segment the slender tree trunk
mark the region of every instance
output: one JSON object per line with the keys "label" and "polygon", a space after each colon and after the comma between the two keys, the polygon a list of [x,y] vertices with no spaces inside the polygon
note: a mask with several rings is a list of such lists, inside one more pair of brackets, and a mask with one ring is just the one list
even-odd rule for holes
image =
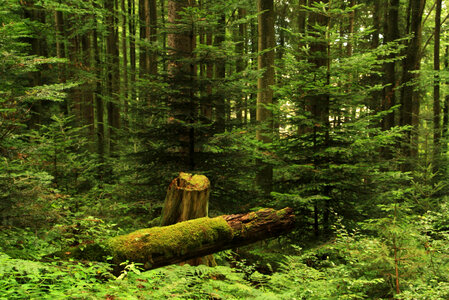
{"label": "slender tree trunk", "polygon": [[[55,11],[54,15],[55,17],[55,21],[56,43],[56,56],[59,58],[64,58],[65,56],[65,52],[64,41],[65,37],[64,30],[64,22],[63,13],[60,11]],[[63,64],[59,64],[58,67],[58,81],[61,82],[65,82],[65,65]]]}
{"label": "slender tree trunk", "polygon": [[[129,31],[129,48],[130,70],[130,75],[129,94],[130,104],[134,104],[136,99],[136,73],[137,69],[136,64],[136,36],[137,32],[136,27],[136,19],[135,0],[128,0]],[[128,120],[130,121],[134,116],[133,110],[130,111],[132,112],[128,114]]]}
{"label": "slender tree trunk", "polygon": [[150,35],[149,40],[151,44],[152,48],[150,51],[149,68],[149,72],[152,76],[156,76],[158,72],[157,55],[157,48],[156,50],[157,42],[157,33],[158,33],[157,29],[158,25],[157,20],[158,22],[157,15],[157,1],[155,0],[149,0],[149,18],[150,16],[149,25],[149,29],[150,27],[149,33]]}
{"label": "slender tree trunk", "polygon": [[[143,43],[146,39],[146,16],[145,5],[148,0],[139,0],[138,3],[138,19],[140,43],[139,44],[139,75],[140,79],[144,78],[145,74],[147,74],[147,48]],[[138,97],[143,99],[142,95],[138,95],[140,96]]]}
{"label": "slender tree trunk", "polygon": [[[100,48],[98,44],[98,37],[97,22],[95,19],[95,28],[93,31],[93,45],[94,57],[96,64],[96,81],[95,96],[96,116],[97,130],[96,128],[97,142],[97,151],[101,165],[104,161],[104,105],[102,97],[102,84],[101,86],[102,78],[100,52]],[[103,174],[102,166],[99,173],[101,178]]]}
{"label": "slender tree trunk", "polygon": [[[88,133],[89,138],[93,141],[95,140],[94,111],[94,96],[95,86],[92,81],[89,80],[84,86],[83,95],[83,104],[82,111],[84,123],[87,125]],[[91,53],[92,47],[92,36],[93,38],[92,30],[83,34],[82,38],[82,42],[83,60],[84,68],[90,71],[92,66],[92,57]],[[89,19],[91,19],[90,15]],[[91,21],[87,20],[85,21]]]}
{"label": "slender tree trunk", "polygon": [[381,26],[381,13],[382,5],[385,0],[381,0],[383,1],[374,1],[373,14],[373,27],[374,31],[372,34],[372,48],[375,49],[379,46],[380,42]]}
{"label": "slender tree trunk", "polygon": [[[396,79],[396,64],[393,60],[393,62],[387,62],[384,67],[385,69],[385,87],[383,91],[383,97],[382,110],[388,110],[392,108],[396,103],[396,97],[395,92],[397,84]],[[386,18],[385,25],[386,23],[385,38],[385,42],[392,42],[399,38],[399,12],[400,0],[388,0],[389,2]],[[394,112],[387,114],[382,121],[382,129],[387,130],[391,128],[395,125],[395,116]],[[389,59],[393,59],[393,55],[390,55]]]}
{"label": "slender tree trunk", "polygon": [[[256,139],[264,143],[271,143],[273,130],[273,115],[271,106],[273,102],[273,91],[271,87],[275,82],[274,61],[275,55],[274,51],[275,41],[275,32],[274,27],[275,17],[273,0],[258,0],[258,52],[267,51],[258,55],[258,70],[263,72],[262,76],[258,79],[257,108],[257,122],[260,127],[256,133]],[[273,170],[271,165],[259,162],[260,169],[257,175],[256,180],[258,186],[267,197],[272,189],[272,184]]]}
{"label": "slender tree trunk", "polygon": [[[306,34],[307,16],[308,15],[304,8],[308,5],[308,0],[299,0],[298,5],[299,5],[298,9],[297,20],[297,27],[299,35],[298,44],[298,49],[297,60],[299,61],[303,59],[302,52],[303,54],[303,47],[305,46],[304,39]],[[302,97],[303,92],[301,88],[297,92],[298,97],[297,102],[298,100],[299,105],[298,109],[305,111],[310,110],[309,106],[306,102],[302,100],[303,96]],[[298,135],[300,136],[306,132],[310,132],[310,128],[308,126],[304,126],[304,124],[298,123]]]}
{"label": "slender tree trunk", "polygon": [[[433,121],[434,129],[434,137],[433,160],[433,167],[435,172],[437,172],[439,168],[441,151],[440,147],[441,133],[441,127],[440,122],[441,122],[440,91],[440,81],[439,74],[436,74],[434,80],[433,103],[434,123]],[[441,22],[441,18],[442,0],[436,0],[435,22],[434,37],[434,68],[435,72],[440,72],[440,40]]]}
{"label": "slender tree trunk", "polygon": [[408,125],[412,126],[412,130],[409,132],[405,141],[404,150],[404,154],[408,157],[416,157],[418,153],[417,142],[418,127],[419,123],[420,95],[420,91],[415,90],[415,84],[413,84],[417,79],[419,75],[415,72],[420,70],[421,54],[422,26],[422,18],[426,0],[410,0],[410,32],[413,35],[407,46],[406,54],[403,71],[402,82],[404,86],[401,91],[401,105],[400,126]]}
{"label": "slender tree trunk", "polygon": [[[153,80],[157,73],[157,50],[155,49],[157,40],[157,4],[156,0],[144,0],[144,15],[145,23],[144,30],[145,41],[148,45],[144,48],[145,50],[145,54],[143,58],[145,75],[146,74]],[[150,90],[145,97],[149,105],[153,104],[152,103],[152,91]]]}
{"label": "slender tree trunk", "polygon": [[115,9],[117,0],[105,2],[105,8],[107,12],[106,24],[108,29],[107,38],[107,46],[106,48],[108,65],[107,80],[107,94],[109,99],[107,103],[108,121],[109,149],[110,153],[113,153],[117,140],[117,130],[120,126],[120,119],[119,106],[120,100],[118,96],[120,92],[119,83],[120,74],[119,70],[118,29],[116,25],[118,25]]}
{"label": "slender tree trunk", "polygon": [[[204,119],[204,123],[208,124],[212,122],[212,107],[213,109],[212,100],[212,92],[213,94],[212,88],[213,72],[214,64],[208,61],[206,64],[206,81],[207,81],[205,89],[206,95],[207,95],[201,104],[201,115]],[[212,46],[213,37],[212,33],[208,32],[207,34],[206,32],[206,45],[211,46]]]}
{"label": "slender tree trunk", "polygon": [[[225,131],[226,113],[226,101],[224,93],[215,91],[214,95],[216,112],[216,122],[215,131],[218,133],[222,133]],[[222,47],[222,45],[225,41],[226,29],[226,22],[225,15],[223,14],[219,17],[217,32],[214,38],[214,43],[216,47]],[[224,59],[219,59],[215,64],[215,78],[217,82],[224,81],[226,74],[226,63]]]}
{"label": "slender tree trunk", "polygon": [[[250,106],[249,110],[250,114],[250,123],[254,125],[257,121],[257,94],[255,93],[251,93],[250,96]],[[250,25],[251,43],[251,54],[254,54],[253,55],[257,53],[258,43],[258,36],[257,27],[252,21]],[[252,59],[251,64],[253,66],[257,67],[257,63],[254,63],[254,59]]]}
{"label": "slender tree trunk", "polygon": [[[443,113],[443,118],[442,133],[443,137],[442,150],[443,155],[446,155],[447,151],[448,138],[449,128],[449,95],[448,93],[445,97]],[[444,61],[445,69],[447,72],[449,69],[449,46],[446,46],[445,53],[445,57]],[[449,81],[446,81],[446,85],[449,84]]]}
{"label": "slender tree trunk", "polygon": [[123,81],[122,96],[123,100],[124,120],[125,124],[124,125],[125,128],[128,127],[128,96],[129,89],[128,82],[128,54],[127,31],[127,25],[126,0],[121,0],[122,31],[121,42],[121,47],[123,59],[123,65],[122,72]]}
{"label": "slender tree trunk", "polygon": [[[236,42],[236,52],[239,56],[236,63],[236,72],[239,73],[244,71],[246,67],[246,63],[244,57],[246,53],[246,45],[247,47],[246,38],[247,25],[248,24],[244,23],[239,24]],[[245,102],[247,96],[242,94],[242,98],[240,98],[236,104],[236,115],[239,125],[242,124],[243,113],[246,113]],[[238,18],[241,19],[245,18],[246,14],[246,9],[242,8],[238,8]]]}
{"label": "slender tree trunk", "polygon": [[[353,52],[353,39],[354,27],[355,15],[355,11],[351,11],[349,15],[348,37],[347,50],[347,56],[350,57],[352,56]],[[355,0],[350,0],[350,7],[356,6],[354,5],[356,4]]]}

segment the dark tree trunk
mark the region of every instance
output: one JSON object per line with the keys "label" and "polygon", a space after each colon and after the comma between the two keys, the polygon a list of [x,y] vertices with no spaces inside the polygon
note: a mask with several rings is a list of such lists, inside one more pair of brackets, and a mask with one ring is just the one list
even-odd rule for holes
{"label": "dark tree trunk", "polygon": [[[271,87],[275,82],[274,60],[275,56],[274,48],[275,44],[275,33],[274,26],[275,20],[274,5],[273,0],[258,0],[258,52],[267,51],[258,55],[258,69],[264,73],[258,78],[257,109],[257,120],[259,128],[256,132],[256,139],[267,144],[272,142],[273,126],[273,118],[272,107],[270,107],[273,103],[273,91]],[[272,185],[273,171],[272,166],[262,162],[258,162],[259,170],[256,179],[257,185],[267,197],[272,190]]]}
{"label": "dark tree trunk", "polygon": [[[394,61],[392,62],[387,62],[384,67],[385,67],[385,87],[383,93],[383,97],[382,110],[388,110],[392,108],[396,103],[396,99],[395,92],[397,84],[396,79],[396,65]],[[400,0],[389,0],[388,11],[387,9],[385,25],[386,23],[385,38],[385,42],[390,42],[394,41],[399,38],[399,10]],[[387,130],[391,128],[395,125],[395,116],[394,112],[387,114],[382,121],[382,129]],[[393,54],[388,58],[393,58]]]}
{"label": "dark tree trunk", "polygon": [[169,102],[171,109],[171,115],[170,120],[177,137],[179,150],[185,167],[191,170],[195,168],[195,138],[193,122],[196,122],[196,111],[194,94],[192,83],[195,77],[195,67],[193,62],[186,62],[193,58],[193,51],[196,45],[195,35],[191,26],[183,21],[182,12],[190,5],[191,1],[187,0],[176,1],[170,0],[168,3],[168,43],[169,61],[168,70],[170,83],[174,92],[169,97]]}
{"label": "dark tree trunk", "polygon": [[421,54],[422,20],[426,0],[410,0],[410,26],[409,26],[412,37],[407,46],[403,70],[402,82],[404,86],[401,91],[401,104],[400,125],[403,126],[408,125],[412,126],[412,130],[408,134],[404,143],[404,154],[408,157],[417,157],[417,145],[416,141],[419,122],[420,96],[420,91],[416,90],[415,82],[418,77],[416,71],[420,70]]}
{"label": "dark tree trunk", "polygon": [[118,26],[117,17],[115,11],[117,0],[112,1],[105,1],[105,7],[107,14],[106,23],[108,31],[106,39],[107,39],[107,45],[106,49],[107,55],[107,65],[108,69],[107,74],[107,94],[108,98],[107,107],[108,122],[109,150],[112,154],[117,141],[117,131],[120,126],[120,114],[119,109],[120,99],[118,96],[120,92],[119,75],[120,77],[119,64],[119,54],[118,31],[117,24]]}
{"label": "dark tree trunk", "polygon": [[[433,160],[433,167],[435,172],[437,172],[439,168],[440,162],[441,148],[441,126],[440,121],[441,123],[440,90],[440,81],[439,74],[436,74],[434,80],[433,102],[434,126],[434,137]],[[436,0],[435,22],[434,37],[434,68],[435,72],[440,72],[440,40],[441,22],[441,18],[442,0]]]}
{"label": "dark tree trunk", "polygon": [[123,64],[122,73],[123,81],[122,96],[123,100],[124,122],[124,128],[128,127],[128,93],[129,89],[128,84],[128,54],[127,31],[127,22],[126,5],[125,0],[121,0],[122,22],[122,31],[121,44],[121,48],[123,59]]}
{"label": "dark tree trunk", "polygon": [[[104,161],[104,105],[102,97],[102,84],[101,86],[102,78],[100,52],[100,48],[98,44],[97,23],[95,19],[95,28],[93,32],[93,44],[94,58],[96,65],[96,81],[95,96],[96,116],[97,126],[96,130],[97,142],[97,151],[101,166]],[[103,170],[100,168],[100,177],[102,177]]]}
{"label": "dark tree trunk", "polygon": [[[449,95],[446,95],[445,97],[443,113],[443,119],[442,132],[443,138],[442,149],[442,153],[445,155],[447,151],[448,136],[449,130]],[[449,46],[446,46],[444,63],[445,67],[445,70],[448,71],[449,69]],[[446,81],[446,86],[449,82],[447,81]]]}
{"label": "dark tree trunk", "polygon": [[[218,133],[222,133],[225,131],[226,109],[226,101],[224,93],[216,90],[214,94],[216,114],[216,122],[215,131]],[[226,24],[225,15],[223,14],[219,17],[217,32],[214,38],[214,45],[217,47],[222,47],[222,45],[225,41],[225,37],[226,33],[225,29]],[[226,74],[226,63],[224,59],[219,59],[215,64],[215,78],[217,82],[224,81]]]}

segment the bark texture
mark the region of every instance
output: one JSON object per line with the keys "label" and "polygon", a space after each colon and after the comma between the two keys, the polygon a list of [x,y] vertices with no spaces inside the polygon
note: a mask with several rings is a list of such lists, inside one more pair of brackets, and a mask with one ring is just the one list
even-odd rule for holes
{"label": "bark texture", "polygon": [[[274,83],[275,77],[274,65],[275,55],[274,51],[275,41],[275,36],[274,23],[275,17],[273,0],[258,0],[258,51],[262,52],[258,57],[258,70],[264,73],[259,77],[258,82],[257,105],[256,118],[261,128],[256,131],[256,139],[264,143],[272,143],[273,121],[273,115],[271,106],[273,103],[273,91],[271,87]],[[257,175],[256,182],[267,197],[272,189],[272,183],[273,171],[271,166],[258,161],[260,169]]]}
{"label": "bark texture", "polygon": [[58,254],[59,256],[83,259],[102,261],[109,256],[113,258],[112,262],[118,265],[122,262],[129,261],[143,264],[145,269],[152,269],[181,262],[190,259],[241,246],[272,237],[278,236],[291,230],[294,226],[295,218],[292,208],[285,208],[281,210],[266,209],[244,214],[225,215],[214,218],[201,218],[163,227],[155,227],[136,231],[126,235],[118,236],[107,241],[104,245],[92,244],[82,248],[78,247]]}
{"label": "bark texture", "polygon": [[210,192],[210,183],[207,177],[200,175],[193,175],[181,172],[179,176],[172,181],[168,188],[164,205],[161,222],[161,226],[171,225],[176,223],[189,220],[208,216],[208,203]]}

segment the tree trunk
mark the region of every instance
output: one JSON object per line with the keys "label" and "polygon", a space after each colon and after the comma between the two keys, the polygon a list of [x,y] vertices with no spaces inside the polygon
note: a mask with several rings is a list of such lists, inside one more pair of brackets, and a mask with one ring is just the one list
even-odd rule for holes
{"label": "tree trunk", "polygon": [[[246,68],[246,62],[244,58],[247,52],[247,37],[246,39],[247,31],[247,23],[243,23],[238,25],[238,31],[236,39],[236,52],[239,56],[236,62],[236,72],[239,73],[243,72]],[[245,117],[241,115],[246,113],[246,107],[245,103],[246,99],[246,95],[242,94],[241,98],[237,100],[236,107],[236,116],[238,121],[239,127],[242,123],[242,119]],[[238,8],[238,19],[242,19],[246,17],[247,13],[245,8]]]}
{"label": "tree trunk", "polygon": [[[226,109],[226,101],[224,93],[219,91],[215,90],[214,94],[216,113],[216,124],[215,129],[216,133],[222,133],[225,131]],[[225,16],[223,13],[218,20],[217,32],[214,38],[214,45],[218,48],[222,47],[225,41],[226,31],[226,21]],[[215,78],[217,82],[223,82],[226,76],[226,61],[223,59],[217,59],[215,66]]]}
{"label": "tree trunk", "polygon": [[[382,110],[388,110],[392,108],[396,103],[395,89],[397,84],[396,81],[396,76],[395,63],[396,62],[393,61],[385,63],[385,83],[386,85],[383,91],[384,92],[383,97]],[[386,27],[385,34],[385,42],[391,42],[399,38],[399,10],[400,0],[389,0],[389,5],[387,10],[385,23]],[[395,126],[395,116],[394,112],[387,114],[382,121],[382,130],[388,130]],[[393,58],[394,54],[389,56],[389,58]]]}
{"label": "tree trunk", "polygon": [[[147,47],[141,42],[145,41],[146,37],[146,18],[145,5],[147,0],[139,0],[138,3],[138,14],[139,36],[140,40],[139,47],[139,75],[142,79],[147,72],[147,64],[146,66],[147,58]],[[143,99],[142,95],[138,96]]]}
{"label": "tree trunk", "polygon": [[434,41],[434,68],[435,72],[433,97],[434,97],[433,105],[434,123],[433,121],[434,129],[434,136],[433,159],[433,164],[434,172],[438,172],[440,161],[440,151],[441,127],[440,123],[441,119],[440,94],[440,81],[438,72],[440,71],[440,40],[441,22],[441,18],[442,0],[436,0],[435,22]]}
{"label": "tree trunk", "polygon": [[119,97],[117,96],[120,92],[119,75],[120,77],[119,59],[118,30],[116,26],[118,24],[115,9],[117,0],[105,2],[105,8],[107,12],[106,23],[108,31],[107,36],[107,45],[106,49],[107,55],[107,69],[108,67],[107,76],[107,91],[108,99],[107,106],[108,120],[109,146],[110,153],[112,153],[116,144],[117,130],[120,126]]}
{"label": "tree trunk", "polygon": [[[314,153],[324,153],[325,149],[329,146],[329,133],[330,127],[329,118],[330,102],[328,94],[317,91],[315,95],[309,96],[307,105],[311,112],[313,120],[313,145]],[[316,76],[326,76],[325,81],[329,86],[330,82],[330,67],[329,52],[327,32],[326,33],[315,30],[309,34],[316,40],[310,43],[310,51],[311,55],[310,62],[313,66]],[[313,28],[317,26],[329,30],[329,17],[321,12],[311,12],[309,19],[310,26]],[[330,200],[325,200],[323,212],[323,226],[325,231],[329,230]],[[319,170],[323,165],[328,164],[328,159],[325,154],[320,156],[314,155],[313,159],[315,168]],[[319,202],[314,203],[315,226],[314,224],[315,235],[319,236],[318,227],[318,216]],[[330,194],[326,186],[323,190],[316,191],[325,195]],[[315,3],[320,2],[317,0],[312,0],[311,7]],[[348,54],[352,53],[352,49],[346,49]],[[326,67],[326,72],[318,70],[323,68]],[[349,42],[347,47],[351,46]],[[328,3],[328,1],[323,2]],[[324,80],[320,78],[319,80]]]}
{"label": "tree trunk", "polygon": [[261,240],[281,235],[293,229],[295,221],[292,208],[285,208],[281,210],[265,209],[245,214],[224,215],[214,218],[201,218],[183,222],[168,226],[143,229],[107,240],[105,245],[91,244],[73,248],[56,254],[60,257],[104,261],[108,256],[112,258],[112,262],[118,265],[122,262],[129,261],[143,264],[144,269],[152,269],[181,262],[190,259],[211,254],[216,252],[243,246]]}
{"label": "tree trunk", "polygon": [[123,66],[122,70],[123,74],[123,82],[122,95],[123,99],[124,119],[124,128],[128,127],[128,117],[129,119],[128,112],[128,55],[127,51],[128,47],[127,42],[127,22],[126,5],[125,0],[121,0],[122,32],[121,43],[121,47],[123,59]]}
{"label": "tree trunk", "polygon": [[[446,95],[445,97],[443,113],[443,121],[442,130],[443,140],[442,147],[443,145],[442,152],[445,155],[447,151],[448,136],[449,126],[449,95]],[[446,46],[444,63],[446,72],[448,69],[449,71],[449,46]],[[448,85],[449,81],[446,81],[446,85]]]}
{"label": "tree trunk", "polygon": [[[260,127],[256,132],[256,139],[264,143],[272,143],[273,121],[273,115],[271,106],[273,102],[273,91],[271,87],[274,83],[275,76],[274,67],[275,52],[274,54],[275,38],[274,22],[275,17],[273,0],[258,0],[258,52],[267,51],[258,55],[258,70],[263,72],[262,76],[258,79],[257,108],[257,122]],[[260,169],[257,174],[256,181],[259,188],[268,196],[272,189],[272,183],[273,171],[272,166],[259,161]]]}
{"label": "tree trunk", "polygon": [[[406,55],[404,63],[402,82],[404,86],[401,91],[401,106],[400,125],[403,126],[408,125],[412,126],[412,130],[408,134],[405,141],[404,150],[404,154],[408,157],[413,157],[417,156],[417,147],[416,140],[418,127],[419,113],[419,108],[420,104],[419,97],[420,92],[414,89],[416,88],[414,83],[418,77],[416,71],[420,71],[421,51],[422,23],[422,18],[426,0],[410,0],[410,31],[412,37],[407,46]],[[405,166],[407,169],[411,166]]]}
{"label": "tree trunk", "polygon": [[93,44],[94,56],[96,67],[96,77],[95,100],[96,112],[97,126],[96,130],[97,142],[97,153],[99,157],[100,165],[100,172],[99,170],[100,179],[103,175],[104,149],[104,103],[101,95],[102,93],[102,87],[101,83],[103,78],[101,68],[102,63],[100,57],[100,48],[98,44],[98,24],[96,20],[94,20],[95,24],[95,27],[93,31]]}
{"label": "tree trunk", "polygon": [[196,44],[195,35],[190,24],[186,24],[182,14],[190,5],[191,1],[185,0],[180,1],[170,0],[168,3],[168,46],[169,62],[168,67],[169,79],[173,91],[169,96],[169,102],[171,109],[170,123],[177,138],[178,150],[181,157],[181,164],[185,167],[193,170],[195,166],[195,149],[194,128],[192,125],[196,120],[194,93],[192,86],[192,82],[195,77],[195,67],[193,62],[185,62],[192,58]]}
{"label": "tree trunk", "polygon": [[[167,192],[161,219],[161,226],[166,226],[185,221],[209,216],[208,215],[208,204],[210,192],[210,183],[207,177],[200,175],[193,175],[181,172],[179,176],[172,181]],[[200,257],[184,262],[192,265],[198,265],[202,264],[210,266],[216,265],[215,258],[211,255]]]}
{"label": "tree trunk", "polygon": [[[136,98],[136,69],[137,71],[136,64],[136,39],[137,29],[136,31],[135,1],[128,1],[129,31],[129,47],[130,69],[130,76],[129,95],[129,99],[134,102]],[[128,114],[128,120],[134,122],[134,114],[135,116],[133,109]]]}

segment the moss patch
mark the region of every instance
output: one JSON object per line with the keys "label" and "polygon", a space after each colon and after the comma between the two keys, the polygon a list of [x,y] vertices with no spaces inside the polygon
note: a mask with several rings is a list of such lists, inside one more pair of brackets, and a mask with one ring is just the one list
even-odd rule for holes
{"label": "moss patch", "polygon": [[181,172],[179,176],[180,181],[179,188],[183,188],[184,190],[191,191],[199,191],[207,189],[210,185],[210,181],[209,180],[206,176],[202,175],[193,175],[189,173],[187,173]]}
{"label": "moss patch", "polygon": [[123,261],[127,260],[137,262],[153,264],[153,259],[161,256],[168,258],[179,256],[188,253],[190,249],[196,249],[206,244],[221,241],[232,240],[232,231],[228,224],[222,217],[212,218],[205,217],[175,224],[163,227],[156,227],[138,230],[127,235],[119,236],[109,240],[109,246],[115,258],[119,261]]}

